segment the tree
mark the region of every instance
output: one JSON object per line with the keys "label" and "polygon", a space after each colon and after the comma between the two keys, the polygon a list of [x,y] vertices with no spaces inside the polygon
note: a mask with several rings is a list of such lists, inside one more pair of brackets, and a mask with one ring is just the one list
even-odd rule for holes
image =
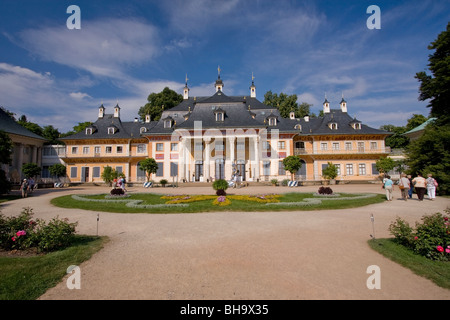
{"label": "tree", "polygon": [[7,133],[1,130],[0,131],[0,163],[5,164],[9,164],[11,161],[11,155],[13,147],[13,145],[12,141]]}
{"label": "tree", "polygon": [[450,96],[450,21],[445,30],[438,35],[437,39],[427,47],[435,52],[429,55],[429,69],[433,75],[428,75],[424,72],[417,73],[415,77],[419,80],[420,84],[419,92],[420,92],[419,100],[430,100],[427,107],[431,108],[430,116],[438,118],[437,120],[427,125],[422,136],[411,143],[407,150],[408,158],[408,164],[412,174],[419,172],[423,174],[432,173],[439,183],[438,192],[441,194],[450,194],[450,115],[448,111],[448,104]]}
{"label": "tree", "polygon": [[22,166],[22,172],[24,175],[24,176],[28,178],[35,177],[41,174],[41,169],[37,164],[33,163],[27,163]]}
{"label": "tree", "polygon": [[304,102],[299,106],[297,102],[297,94],[289,95],[283,93],[277,94],[272,93],[272,91],[268,91],[264,96],[264,100],[263,103],[274,108],[278,109],[278,110],[283,118],[287,118],[290,116],[290,112],[294,111],[297,118],[302,117],[309,115],[310,111],[310,104]]}
{"label": "tree", "polygon": [[380,129],[386,131],[394,133],[385,139],[385,143],[387,147],[388,146],[392,148],[405,148],[409,143],[409,138],[403,135],[404,133],[408,131],[405,127],[400,127],[392,125],[385,125],[380,127]]}
{"label": "tree", "polygon": [[387,157],[383,157],[376,161],[375,165],[377,169],[380,173],[385,173],[385,174],[392,170],[396,165],[395,161],[391,158]]}
{"label": "tree", "polygon": [[427,107],[431,108],[430,116],[437,117],[440,124],[450,124],[450,114],[448,111],[448,104],[450,100],[450,21],[447,25],[446,30],[440,33],[435,41],[431,43],[428,47],[429,50],[435,50],[434,53],[429,55],[429,62],[428,67],[432,74],[433,75],[428,75],[424,71],[416,73],[415,78],[419,79],[420,85],[419,89],[420,93],[419,100],[424,101],[429,99],[429,103]]}
{"label": "tree", "polygon": [[170,89],[166,87],[159,93],[152,93],[148,96],[146,104],[139,109],[138,113],[141,119],[145,120],[146,115],[150,115],[152,120],[156,121],[159,120],[163,111],[174,107],[179,104],[183,101],[183,96]]}
{"label": "tree", "polygon": [[30,131],[40,136],[43,136],[43,129],[38,124],[34,123],[28,121],[25,115],[22,115],[17,122],[18,123]]}
{"label": "tree", "polygon": [[64,164],[57,163],[49,167],[49,171],[52,176],[61,177],[66,175],[66,166],[62,165]]}
{"label": "tree", "polygon": [[291,174],[291,179],[293,182],[295,173],[302,167],[302,163],[300,157],[291,155],[293,156],[289,156],[284,159],[283,158],[283,163],[285,170],[289,171]]}
{"label": "tree", "polygon": [[51,125],[47,125],[49,126],[44,126],[43,129],[42,135],[45,139],[50,140],[46,143],[51,145],[56,144],[64,144],[63,142],[59,140],[61,134],[58,129],[55,128]]}
{"label": "tree", "polygon": [[419,126],[428,120],[427,117],[424,116],[420,114],[413,114],[413,116],[409,119],[408,119],[406,127],[405,126],[406,131],[409,131]]}
{"label": "tree", "polygon": [[413,174],[422,173],[425,177],[427,173],[432,173],[434,178],[439,182],[438,192],[442,195],[446,194],[450,194],[450,126],[440,126],[434,123],[430,123],[426,128],[422,136],[416,140],[412,141],[407,150],[408,157],[407,162],[411,173]]}
{"label": "tree", "polygon": [[147,158],[139,163],[139,167],[141,171],[142,170],[146,172],[147,182],[150,181],[151,175],[152,174],[157,172],[158,168],[158,163],[152,158]]}
{"label": "tree", "polygon": [[332,180],[336,178],[338,174],[338,171],[337,166],[336,166],[330,162],[328,162],[328,166],[324,169],[322,171],[322,175],[325,179],[330,180]]}
{"label": "tree", "polygon": [[113,183],[114,179],[117,179],[118,174],[116,170],[115,170],[109,166],[105,166],[107,167],[104,167],[101,177],[105,183],[109,184],[110,188],[112,185],[112,181]]}

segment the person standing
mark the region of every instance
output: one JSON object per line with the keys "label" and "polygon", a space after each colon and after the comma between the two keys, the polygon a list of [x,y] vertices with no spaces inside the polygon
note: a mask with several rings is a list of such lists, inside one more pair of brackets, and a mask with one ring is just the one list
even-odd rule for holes
{"label": "person standing", "polygon": [[414,178],[413,181],[414,186],[418,197],[419,201],[423,201],[424,196],[426,189],[426,179],[422,177],[421,173],[416,175],[418,176]]}
{"label": "person standing", "polygon": [[435,200],[436,188],[437,181],[433,178],[431,173],[427,175],[426,184],[428,198],[431,200]]}
{"label": "person standing", "polygon": [[402,200],[403,200],[407,201],[408,195],[408,193],[410,189],[410,182],[408,178],[407,179],[406,174],[401,174],[401,177],[399,183],[399,187],[401,191]]}
{"label": "person standing", "polygon": [[22,194],[22,198],[26,198],[27,197],[29,185],[28,184],[27,179],[23,179],[22,183],[20,187]]}
{"label": "person standing", "polygon": [[393,197],[394,184],[392,180],[391,180],[389,175],[387,175],[384,180],[384,188],[386,192],[386,197],[388,201],[392,201]]}
{"label": "person standing", "polygon": [[411,200],[412,198],[412,197],[414,186],[412,181],[412,177],[411,175],[407,175],[407,179],[408,177],[410,187],[408,191],[408,195]]}

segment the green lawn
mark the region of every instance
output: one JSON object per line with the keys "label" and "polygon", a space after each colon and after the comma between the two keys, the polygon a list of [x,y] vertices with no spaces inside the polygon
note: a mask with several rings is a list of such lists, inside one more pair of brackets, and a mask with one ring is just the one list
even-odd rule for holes
{"label": "green lawn", "polygon": [[85,236],[77,235],[74,244],[66,249],[39,256],[9,257],[0,257],[0,300],[34,300],[43,294],[50,288],[56,285],[66,274],[67,268],[72,265],[78,265],[84,261],[89,259],[94,253],[101,249],[107,238],[103,237]]}
{"label": "green lawn", "polygon": [[[219,206],[211,204],[216,197],[212,194],[209,199],[186,203],[179,207],[166,205],[167,199],[162,199],[162,194],[142,193],[137,194],[132,194],[127,198],[105,199],[106,194],[96,195],[84,195],[81,197],[88,201],[81,201],[80,198],[74,198],[70,195],[55,198],[50,202],[56,206],[66,208],[75,208],[87,210],[112,212],[123,213],[191,213],[206,212],[229,211],[281,211],[304,210],[342,209],[358,207],[385,201],[385,197],[380,194],[365,195],[359,194],[341,194],[340,197],[333,198],[329,198],[314,196],[313,193],[292,193],[280,194],[279,203],[260,203],[251,201],[231,199],[231,204],[227,206]],[[126,204],[131,201],[135,201],[134,207]]]}
{"label": "green lawn", "polygon": [[369,240],[368,242],[370,247],[384,256],[401,265],[411,270],[418,275],[431,280],[439,286],[450,290],[450,262],[436,261],[431,260],[416,254],[409,249],[395,242],[393,238],[383,239]]}

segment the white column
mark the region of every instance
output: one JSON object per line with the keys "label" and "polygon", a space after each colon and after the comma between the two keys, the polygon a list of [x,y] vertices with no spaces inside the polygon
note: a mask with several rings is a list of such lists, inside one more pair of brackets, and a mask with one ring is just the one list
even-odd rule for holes
{"label": "white column", "polygon": [[260,167],[259,148],[259,138],[256,136],[254,139],[254,145],[255,163],[255,176],[253,177],[254,181],[255,181],[260,178]]}
{"label": "white column", "polygon": [[236,138],[234,137],[230,137],[230,164],[231,174],[233,174],[233,164],[235,164],[235,142]]}
{"label": "white column", "polygon": [[186,145],[186,138],[182,138],[179,144],[179,162],[180,178],[181,180],[186,178],[185,175],[185,157],[186,149],[185,151]]}
{"label": "white column", "polygon": [[205,138],[205,153],[204,172],[204,181],[208,181],[207,180],[211,181],[210,176],[210,155],[211,151],[210,150],[210,146],[211,138]]}

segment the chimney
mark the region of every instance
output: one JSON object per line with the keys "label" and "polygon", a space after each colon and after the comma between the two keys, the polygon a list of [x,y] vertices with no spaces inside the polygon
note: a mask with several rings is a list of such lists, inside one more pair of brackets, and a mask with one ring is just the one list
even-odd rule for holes
{"label": "chimney", "polygon": [[290,119],[293,119],[294,121],[295,117],[295,112],[293,111],[291,111],[289,115],[290,115]]}
{"label": "chimney", "polygon": [[151,119],[151,117],[148,113],[145,117],[145,123],[150,123]]}
{"label": "chimney", "polygon": [[304,115],[304,120],[305,122],[309,122],[310,117],[308,116],[310,115],[306,115],[305,117]]}

